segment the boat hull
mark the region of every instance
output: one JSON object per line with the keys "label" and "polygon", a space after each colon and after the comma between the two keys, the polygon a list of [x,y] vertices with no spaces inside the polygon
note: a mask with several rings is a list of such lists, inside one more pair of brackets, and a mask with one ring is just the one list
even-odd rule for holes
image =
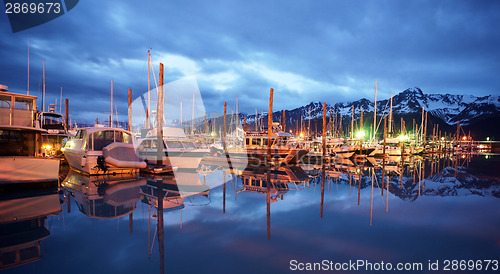
{"label": "boat hull", "polygon": [[56,158],[30,157],[26,156],[6,156],[4,157],[0,157],[0,184],[9,183],[21,183],[38,182],[57,181],[59,177],[59,170],[60,160]]}

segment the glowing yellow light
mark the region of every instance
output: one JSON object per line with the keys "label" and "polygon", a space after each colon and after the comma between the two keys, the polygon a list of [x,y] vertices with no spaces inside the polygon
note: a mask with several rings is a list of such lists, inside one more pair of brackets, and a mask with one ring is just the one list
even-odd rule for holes
{"label": "glowing yellow light", "polygon": [[304,137],[304,133],[302,131],[300,134],[300,137]]}
{"label": "glowing yellow light", "polygon": [[52,146],[50,145],[44,145],[43,148],[45,148],[47,150],[51,150],[52,148]]}
{"label": "glowing yellow light", "polygon": [[488,141],[491,139],[488,137],[485,139]]}
{"label": "glowing yellow light", "polygon": [[441,137],[441,140],[444,141],[444,137]]}
{"label": "glowing yellow light", "polygon": [[462,139],[465,140],[468,138],[465,136],[464,135]]}
{"label": "glowing yellow light", "polygon": [[361,139],[362,138],[365,136],[365,132],[363,131],[359,131],[356,133],[356,137]]}
{"label": "glowing yellow light", "polygon": [[401,141],[404,141],[408,139],[408,136],[402,135],[400,135],[399,138]]}

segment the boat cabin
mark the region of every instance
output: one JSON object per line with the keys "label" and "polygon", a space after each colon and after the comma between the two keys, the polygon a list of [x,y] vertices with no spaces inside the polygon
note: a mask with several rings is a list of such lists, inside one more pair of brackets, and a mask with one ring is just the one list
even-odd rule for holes
{"label": "boat cabin", "polygon": [[114,142],[118,142],[122,143],[133,144],[133,139],[132,135],[128,132],[124,130],[119,128],[97,127],[87,128],[79,129],[74,137],[66,143],[65,148],[71,148],[71,149],[79,147],[83,150],[96,151],[102,151],[103,148]]}
{"label": "boat cabin", "polygon": [[37,156],[41,154],[41,133],[46,130],[35,127],[36,96],[25,95],[6,92],[0,89],[0,156]]}

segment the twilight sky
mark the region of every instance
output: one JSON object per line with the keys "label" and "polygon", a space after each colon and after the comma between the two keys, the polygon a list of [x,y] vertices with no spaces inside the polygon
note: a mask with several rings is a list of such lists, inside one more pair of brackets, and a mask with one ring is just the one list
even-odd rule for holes
{"label": "twilight sky", "polygon": [[37,27],[13,34],[4,8],[0,17],[0,84],[8,85],[10,91],[26,93],[27,81],[28,38],[30,45],[30,93],[41,96],[42,58],[46,60],[46,79],[47,101],[53,103],[59,96],[62,85],[64,98],[70,99],[70,116],[80,122],[106,119],[109,107],[110,81],[114,81],[114,99],[120,114],[126,115],[127,88],[131,88],[135,97],[147,91],[147,50],[151,48],[156,75],[160,58],[165,66],[165,83],[195,75],[207,112],[222,112],[224,100],[233,108],[238,93],[240,112],[254,113],[255,108],[267,110],[270,87],[275,89],[274,110],[290,109],[304,105],[312,101],[343,102],[367,98],[373,100],[376,80],[378,83],[378,98],[382,99],[411,87],[418,86],[426,93],[442,93],[482,95],[499,94],[500,73],[500,1],[305,1],[105,1],[85,0],[61,17]]}

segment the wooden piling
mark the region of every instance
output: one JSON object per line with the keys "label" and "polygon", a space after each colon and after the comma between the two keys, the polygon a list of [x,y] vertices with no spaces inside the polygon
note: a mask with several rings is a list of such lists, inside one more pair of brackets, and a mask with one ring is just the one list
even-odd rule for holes
{"label": "wooden piling", "polygon": [[323,148],[322,151],[323,161],[326,154],[326,102],[324,102],[323,105],[323,125],[322,140],[322,144]]}
{"label": "wooden piling", "polygon": [[128,90],[128,130],[131,131],[132,129],[132,105],[131,107],[132,99],[132,92],[130,88]]}
{"label": "wooden piling", "polygon": [[66,129],[69,130],[71,125],[68,124],[69,118],[69,101],[66,97],[65,100],[65,121]]}
{"label": "wooden piling", "polygon": [[164,153],[163,148],[163,116],[164,94],[164,89],[163,84],[164,78],[163,76],[164,72],[163,63],[160,63],[159,74],[159,85],[158,94],[157,115],[156,113],[157,119],[157,168],[163,168],[163,157]]}
{"label": "wooden piling", "polygon": [[285,131],[286,131],[286,125],[285,114],[285,110],[283,110],[283,114],[282,125],[282,130]]}
{"label": "wooden piling", "polygon": [[271,150],[272,126],[272,121],[273,123],[272,116],[273,98],[273,88],[271,88],[270,91],[269,107],[268,118],[268,155],[267,159],[268,163],[271,161]]}

